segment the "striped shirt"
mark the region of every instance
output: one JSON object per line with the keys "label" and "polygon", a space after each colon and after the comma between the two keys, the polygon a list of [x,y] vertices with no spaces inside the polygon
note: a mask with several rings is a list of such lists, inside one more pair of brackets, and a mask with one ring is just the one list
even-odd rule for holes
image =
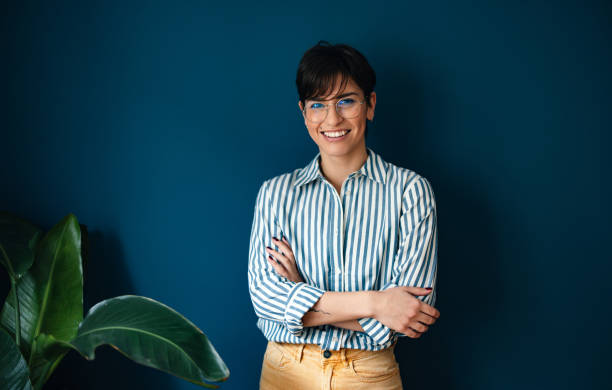
{"label": "striped shirt", "polygon": [[[437,250],[436,206],[433,192],[428,180],[413,171],[385,161],[366,146],[368,157],[360,169],[350,174],[344,182],[339,195],[333,185],[322,175],[319,164],[320,152],[306,167],[265,180],[258,190],[251,230],[248,267],[248,281],[251,300],[257,317],[257,325],[267,339],[278,342],[318,344],[322,349],[335,350],[342,348],[377,350],[389,347],[400,336],[406,336],[389,328],[373,318],[358,318],[365,332],[355,331],[328,325],[303,327],[302,317],[326,291],[344,292],[368,290],[382,290],[398,286],[434,287],[431,293],[417,298],[433,306],[436,298]],[[286,238],[293,252],[299,272],[304,282],[294,282],[278,274],[267,261],[266,245],[280,251],[271,238]]]}

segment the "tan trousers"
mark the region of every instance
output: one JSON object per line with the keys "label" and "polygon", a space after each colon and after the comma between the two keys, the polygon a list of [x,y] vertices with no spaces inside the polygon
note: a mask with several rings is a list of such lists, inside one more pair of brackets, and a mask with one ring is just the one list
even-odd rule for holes
{"label": "tan trousers", "polygon": [[260,390],[358,390],[363,389],[402,390],[402,386],[398,363],[395,358],[394,351],[397,341],[391,346],[381,351],[370,351],[355,349],[342,349],[338,351],[329,351],[329,357],[325,357],[325,352],[316,344],[302,344],[280,343],[269,341],[264,356],[260,381]]}

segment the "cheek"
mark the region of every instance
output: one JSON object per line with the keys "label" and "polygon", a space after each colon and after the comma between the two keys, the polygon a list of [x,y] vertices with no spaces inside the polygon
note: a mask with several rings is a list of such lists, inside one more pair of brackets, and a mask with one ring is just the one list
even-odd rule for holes
{"label": "cheek", "polygon": [[352,120],[351,124],[352,128],[362,130],[364,131],[365,129],[365,122],[367,118],[365,116],[363,117],[359,117]]}
{"label": "cheek", "polygon": [[308,128],[308,129],[311,134],[314,135],[318,134],[319,128],[321,126],[317,125],[311,125],[306,127]]}

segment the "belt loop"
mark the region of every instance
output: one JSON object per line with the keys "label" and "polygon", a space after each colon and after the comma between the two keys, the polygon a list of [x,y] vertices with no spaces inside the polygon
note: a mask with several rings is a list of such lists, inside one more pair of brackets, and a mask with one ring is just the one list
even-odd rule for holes
{"label": "belt loop", "polygon": [[300,346],[298,348],[297,355],[296,357],[298,362],[301,363],[302,358],[303,354],[303,350],[305,346],[305,344],[300,344]]}
{"label": "belt loop", "polygon": [[348,367],[348,363],[346,357],[346,348],[341,348],[341,359],[343,363],[344,367]]}

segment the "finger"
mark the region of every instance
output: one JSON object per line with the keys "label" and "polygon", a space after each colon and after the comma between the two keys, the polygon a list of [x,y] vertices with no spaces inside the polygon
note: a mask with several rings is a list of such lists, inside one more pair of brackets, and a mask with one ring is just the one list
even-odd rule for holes
{"label": "finger", "polygon": [[[283,242],[279,240],[274,237],[272,237],[273,242],[283,251],[281,252],[275,251],[281,256],[275,256],[278,260],[282,262],[284,266],[288,269],[295,267],[295,260],[294,256],[290,247]],[[268,248],[272,250],[269,246]]]}
{"label": "finger", "polygon": [[272,255],[273,258],[277,260],[287,269],[291,269],[292,264],[293,262],[284,255],[275,250],[268,247],[268,253]]}
{"label": "finger", "polygon": [[421,323],[417,321],[414,321],[409,324],[410,328],[411,328],[416,331],[422,333],[426,332],[428,330],[428,326]]}
{"label": "finger", "polygon": [[286,277],[288,276],[288,274],[284,267],[280,264],[276,262],[276,260],[270,256],[268,256],[267,260],[273,267],[276,272],[280,275]]}
{"label": "finger", "polygon": [[415,320],[420,322],[426,325],[431,325],[436,322],[436,318],[421,312],[419,312],[414,318]]}
{"label": "finger", "polygon": [[410,293],[414,295],[420,296],[424,296],[429,294],[433,291],[430,289],[420,287],[406,286],[405,285],[404,289]]}
{"label": "finger", "polygon": [[415,331],[411,328],[408,327],[404,329],[400,332],[411,338],[419,338],[421,334],[420,333]]}
{"label": "finger", "polygon": [[282,241],[278,240],[277,239],[273,237],[272,239],[275,244],[279,247],[280,247],[283,252],[287,254],[291,254],[292,255],[293,253],[291,249],[287,244]]}
{"label": "finger", "polygon": [[423,333],[415,330],[411,328],[410,328],[414,333],[414,337],[412,338],[420,338]]}
{"label": "finger", "polygon": [[419,310],[424,313],[436,319],[440,317],[440,312],[435,308],[423,302],[422,301]]}
{"label": "finger", "polygon": [[272,255],[274,258],[279,259],[282,257],[286,256],[285,255],[283,252],[279,251],[276,250],[268,246],[266,246],[266,251],[267,253]]}

